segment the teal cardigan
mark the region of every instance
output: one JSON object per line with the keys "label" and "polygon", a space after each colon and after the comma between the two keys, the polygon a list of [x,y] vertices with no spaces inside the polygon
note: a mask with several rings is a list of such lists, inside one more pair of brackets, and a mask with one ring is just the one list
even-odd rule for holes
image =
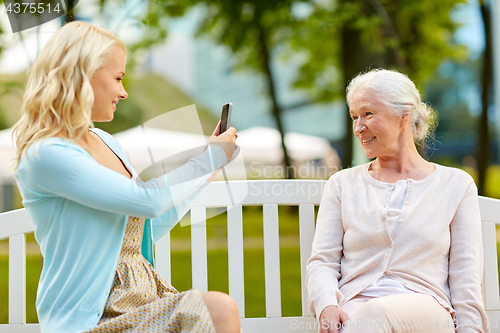
{"label": "teal cardigan", "polygon": [[36,307],[42,332],[81,332],[96,326],[102,315],[114,277],[126,227],[128,216],[147,217],[144,230],[142,248],[145,258],[152,263],[152,244],[172,229],[189,209],[195,197],[207,183],[211,174],[228,162],[221,147],[212,145],[201,155],[188,161],[185,165],[167,174],[146,182],[141,181],[127,159],[119,143],[109,134],[99,129],[90,129],[98,135],[132,172],[134,178],[130,179],[96,162],[89,153],[76,144],[61,138],[50,138],[33,144],[21,160],[15,175],[28,215],[35,226],[35,237],[40,246],[44,262],[37,293]]}

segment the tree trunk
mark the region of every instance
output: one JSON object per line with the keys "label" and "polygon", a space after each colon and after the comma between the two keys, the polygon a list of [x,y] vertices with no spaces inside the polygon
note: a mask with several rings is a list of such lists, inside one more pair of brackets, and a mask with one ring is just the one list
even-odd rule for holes
{"label": "tree trunk", "polygon": [[478,133],[478,146],[477,155],[478,177],[478,191],[479,195],[485,195],[485,187],[486,171],[489,161],[489,138],[488,111],[492,79],[492,50],[490,9],[483,1],[480,7],[484,25],[485,39],[485,46],[483,58],[482,81],[482,94],[481,98],[482,102],[482,111],[479,124]]}
{"label": "tree trunk", "polygon": [[67,11],[65,17],[65,22],[68,23],[74,21],[75,21],[74,12],[73,14],[74,4],[74,0],[68,0],[65,2],[67,5]]}
{"label": "tree trunk", "polygon": [[[360,31],[355,28],[350,28],[353,26],[352,22],[345,22],[341,31],[342,45],[341,54],[342,66],[344,74],[345,89],[355,75],[362,71],[366,70],[370,64],[366,64],[368,56],[363,51],[363,47],[361,43],[361,38]],[[342,161],[342,168],[348,168],[352,166],[353,162],[353,135],[352,120],[349,115],[348,110],[348,104],[345,113],[345,120],[344,124],[345,128],[345,136],[343,140],[343,145],[344,149]]]}
{"label": "tree trunk", "polygon": [[270,54],[267,42],[266,32],[262,26],[259,26],[259,40],[261,55],[262,68],[265,75],[268,87],[268,91],[272,102],[272,112],[276,121],[277,126],[280,133],[283,152],[284,152],[284,160],[286,168],[286,175],[289,180],[295,178],[295,173],[292,166],[285,144],[284,139],[284,134],[285,132],[283,128],[282,123],[281,115],[282,111],[277,100],[275,89],[274,78],[271,71]]}
{"label": "tree trunk", "polygon": [[400,41],[395,22],[398,9],[400,5],[400,1],[398,0],[390,2],[383,2],[387,5],[394,10],[390,12],[388,12],[382,3],[378,0],[368,0],[378,16],[383,20],[384,32],[385,38],[392,39],[394,45],[387,48],[386,54],[384,58],[386,63],[391,64],[406,73],[406,64],[405,60],[402,56],[402,52],[400,44]]}
{"label": "tree trunk", "polygon": [[[344,75],[345,89],[348,83],[358,71],[356,65],[357,61],[356,57],[359,53],[359,43],[357,43],[359,36],[354,30],[344,27],[341,32],[342,38],[342,60]],[[342,167],[343,169],[351,167],[353,162],[353,134],[352,121],[348,113],[349,105],[344,113],[345,120],[344,124],[345,130],[345,136],[343,140],[343,148],[344,148],[342,160]]]}
{"label": "tree trunk", "polygon": [[[363,6],[359,14],[366,17],[373,15],[377,15],[381,17],[383,21],[384,34],[386,38],[390,38],[396,41],[395,45],[386,49],[384,53],[375,53],[363,44],[360,30],[353,21],[348,21],[344,22],[341,31],[342,44],[341,57],[346,87],[349,81],[358,73],[369,70],[371,68],[383,68],[396,66],[403,70],[407,65],[401,54],[401,49],[399,43],[399,37],[393,19],[379,0],[345,0],[341,3],[346,4],[354,2],[362,2]],[[353,144],[358,144],[353,142],[353,136],[352,121],[346,112],[346,119],[345,123],[346,135],[343,141],[344,151],[342,162],[342,167],[345,168],[352,166],[353,162]]]}

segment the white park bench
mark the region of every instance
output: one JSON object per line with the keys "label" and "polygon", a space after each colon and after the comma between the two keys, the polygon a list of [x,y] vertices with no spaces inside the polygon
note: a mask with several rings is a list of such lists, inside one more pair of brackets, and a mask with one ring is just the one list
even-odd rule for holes
{"label": "white park bench", "polygon": [[[197,199],[191,211],[191,218],[195,221],[201,221],[191,226],[192,286],[201,291],[206,291],[208,285],[207,266],[206,208],[217,207],[228,207],[228,251],[229,293],[237,303],[242,324],[242,328],[245,333],[308,332],[317,332],[317,321],[310,315],[307,305],[307,293],[304,283],[306,262],[310,255],[311,247],[314,231],[315,215],[314,206],[319,204],[325,181],[297,180],[273,180],[269,181],[231,181],[231,192],[235,195],[244,191],[249,191],[242,201],[227,196],[227,185],[223,182],[215,182],[206,187]],[[34,228],[23,209],[0,214],[0,240],[9,238],[9,324],[0,325],[0,333],[31,332],[40,332],[38,324],[26,324],[26,234],[33,232]],[[244,205],[263,205],[266,318],[245,318],[243,236],[242,209]],[[278,213],[278,205],[299,205],[300,254],[302,298],[302,317],[283,317],[281,303]],[[482,292],[486,310],[492,325],[500,324],[500,307],[495,224],[500,226],[500,200],[480,197],[485,259],[484,279]],[[166,279],[170,281],[170,238],[168,234],[156,244],[156,268]]]}

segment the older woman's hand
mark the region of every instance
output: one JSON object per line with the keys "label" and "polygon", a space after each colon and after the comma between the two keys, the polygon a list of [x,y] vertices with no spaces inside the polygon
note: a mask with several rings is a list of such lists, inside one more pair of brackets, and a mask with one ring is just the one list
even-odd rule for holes
{"label": "older woman's hand", "polygon": [[231,127],[223,133],[219,135],[220,131],[220,120],[217,126],[211,136],[208,144],[215,144],[221,147],[224,151],[226,155],[228,162],[232,157],[236,148],[234,143],[236,139],[236,129],[233,127]]}
{"label": "older woman's hand", "polygon": [[349,320],[348,315],[337,306],[331,305],[323,309],[319,318],[320,328],[319,333],[339,333],[339,329],[343,323]]}

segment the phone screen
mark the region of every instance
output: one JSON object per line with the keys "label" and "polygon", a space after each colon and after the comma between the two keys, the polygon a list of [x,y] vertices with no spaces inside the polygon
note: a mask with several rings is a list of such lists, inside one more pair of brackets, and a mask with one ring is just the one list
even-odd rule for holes
{"label": "phone screen", "polygon": [[226,131],[228,127],[229,108],[229,104],[224,104],[226,105],[223,105],[221,117],[221,122],[220,133],[222,133]]}

